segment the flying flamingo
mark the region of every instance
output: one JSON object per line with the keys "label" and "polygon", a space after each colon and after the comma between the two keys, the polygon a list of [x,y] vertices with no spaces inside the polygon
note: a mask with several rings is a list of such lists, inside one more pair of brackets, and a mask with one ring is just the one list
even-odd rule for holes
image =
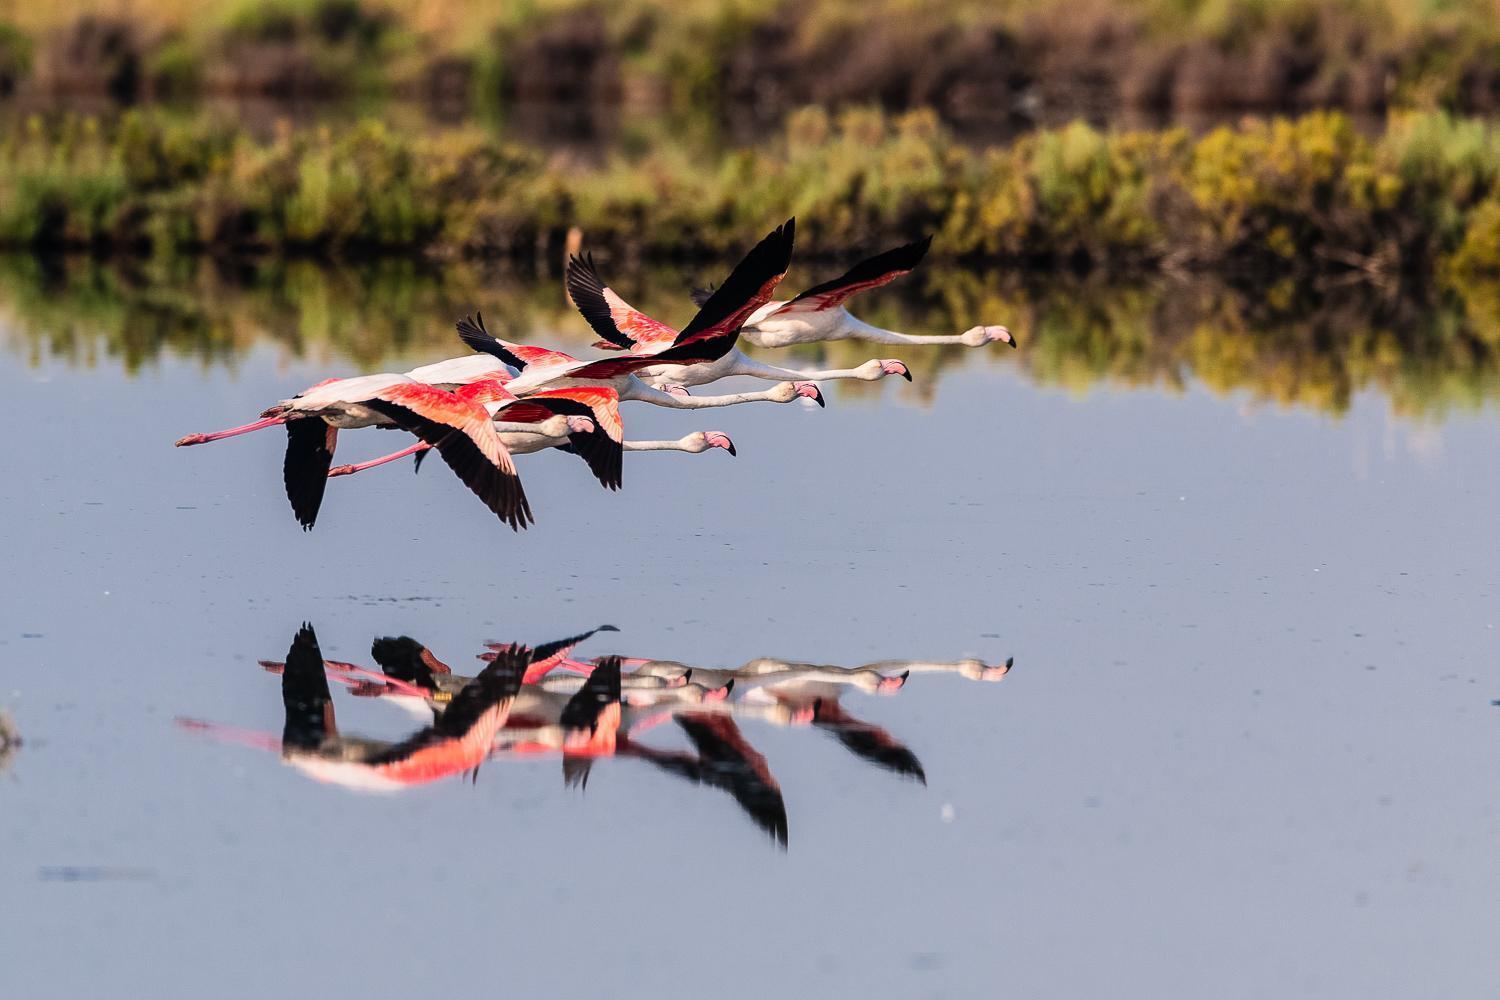
{"label": "flying flamingo", "polygon": [[[620,488],[623,428],[618,411],[618,396],[612,388],[600,386],[573,387],[535,392],[522,401],[496,380],[461,388],[457,394],[468,394],[482,402],[496,422],[496,429],[511,455],[533,452],[552,447],[563,447],[580,456],[603,486],[614,491]],[[399,451],[369,461],[330,469],[329,477],[349,475],[415,454],[419,465],[424,452],[433,446],[424,440]]]}
{"label": "flying flamingo", "polygon": [[287,445],[283,471],[287,495],[297,519],[306,531],[313,527],[322,501],[339,430],[372,426],[405,428],[435,448],[465,484],[496,514],[516,531],[533,520],[515,467],[485,408],[475,400],[503,390],[495,383],[475,383],[450,392],[395,374],[379,374],[343,379],[330,379],[267,409],[257,422],[211,434],[188,435],[176,443],[181,446],[221,439],[280,424],[286,425]]}
{"label": "flying flamingo", "polygon": [[[610,387],[582,387],[542,391],[496,410],[496,418],[529,417],[539,415],[531,412],[531,407],[547,407],[559,414],[537,423],[495,423],[512,456],[553,448],[582,456],[605,487],[618,490],[621,480],[620,453],[626,451],[677,451],[697,454],[717,447],[734,455],[738,454],[733,442],[725,433],[714,431],[695,432],[673,441],[620,441],[624,429],[618,413],[618,396]],[[383,457],[329,469],[329,478],[354,474],[415,454],[419,456],[431,447],[424,441]]]}
{"label": "flying flamingo", "polygon": [[[679,332],[634,308],[602,281],[590,256],[569,259],[566,278],[569,295],[581,313],[602,339],[596,346],[629,351],[632,356],[654,355],[675,342]],[[687,386],[706,384],[728,376],[746,376],[765,379],[836,380],[847,379],[875,381],[890,375],[898,375],[912,381],[908,367],[898,359],[874,359],[856,368],[802,371],[769,365],[752,358],[736,347],[732,347],[719,358],[688,365],[654,366],[641,369],[641,376],[647,383],[659,386],[668,383]]]}
{"label": "flying flamingo", "polygon": [[[843,303],[857,293],[885,284],[913,270],[925,255],[932,241],[930,237],[890,250],[857,264],[843,275],[808,289],[791,300],[768,302],[748,318],[741,334],[749,343],[762,348],[777,348],[800,344],[849,339],[896,345],[935,345],[956,344],[975,347],[998,341],[1017,347],[1015,336],[1003,325],[978,325],[958,335],[909,335],[872,326],[851,315]],[[694,292],[695,300],[704,299],[713,292],[711,288]],[[614,344],[616,350],[627,345]]]}
{"label": "flying flamingo", "polygon": [[749,314],[768,301],[789,266],[796,221],[790,219],[749,252],[715,293],[709,296],[691,322],[672,337],[630,356],[587,361],[531,360],[513,346],[494,337],[483,327],[482,318],[462,320],[458,325],[460,337],[473,349],[491,354],[520,371],[509,389],[523,397],[536,390],[564,385],[607,385],[615,389],[621,400],[639,399],[679,408],[696,408],[762,399],[786,401],[801,395],[822,402],[821,392],[812,383],[791,383],[792,392],[781,395],[741,394],[733,396],[699,398],[667,392],[643,383],[634,373],[643,369],[673,366],[670,370],[718,360],[733,349],[740,325]]}

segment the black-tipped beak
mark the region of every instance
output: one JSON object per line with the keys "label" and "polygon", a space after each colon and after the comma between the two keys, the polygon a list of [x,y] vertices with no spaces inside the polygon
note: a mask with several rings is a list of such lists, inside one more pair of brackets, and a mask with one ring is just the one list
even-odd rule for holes
{"label": "black-tipped beak", "polygon": [[1009,345],[1014,349],[1018,348],[1018,340],[1014,334],[1011,334],[1010,340],[1008,341]]}
{"label": "black-tipped beak", "polygon": [[819,389],[814,397],[813,397],[820,408],[826,408],[826,401],[820,389]]}
{"label": "black-tipped beak", "polygon": [[735,682],[734,678],[729,678],[722,687],[726,695],[726,696],[733,690]]}
{"label": "black-tipped beak", "polygon": [[686,668],[682,676],[683,684],[684,686],[691,681],[692,673],[693,673],[692,668]]}
{"label": "black-tipped beak", "polygon": [[737,456],[737,451],[735,446],[732,441],[727,445],[726,450],[733,457]]}
{"label": "black-tipped beak", "polygon": [[913,381],[913,376],[909,368],[909,367],[903,369],[901,374],[904,379],[910,383]]}

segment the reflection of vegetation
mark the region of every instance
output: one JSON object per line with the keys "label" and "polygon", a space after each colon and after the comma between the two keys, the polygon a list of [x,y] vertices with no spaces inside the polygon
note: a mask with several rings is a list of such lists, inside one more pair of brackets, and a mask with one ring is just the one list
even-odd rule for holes
{"label": "reflection of vegetation", "polygon": [[1395,117],[1379,138],[1367,138],[1342,116],[1324,113],[1218,129],[1197,140],[1181,130],[1107,133],[1080,123],[1029,134],[1008,148],[979,151],[955,141],[929,112],[889,118],[876,111],[849,111],[836,119],[811,108],[791,117],[784,136],[707,165],[674,144],[592,169],[462,131],[412,137],[371,121],[344,130],[289,130],[268,142],[256,142],[225,124],[131,113],[108,126],[68,117],[50,127],[36,118],[0,146],[0,244],[145,250],[360,250],[551,256],[571,225],[583,228],[591,246],[661,256],[737,251],[789,213],[800,217],[799,252],[836,254],[936,230],[938,254],[1052,266],[1197,269],[1250,266],[1303,275],[1344,271],[1390,280],[1406,275],[1425,280],[1438,270],[1500,272],[1500,127],[1433,114]]}
{"label": "reflection of vegetation", "polygon": [[[1359,390],[1379,390],[1402,416],[1437,419],[1452,409],[1476,409],[1500,396],[1500,285],[1483,283],[1448,292],[1432,303],[1383,296],[1361,285],[1308,293],[1287,282],[1249,298],[1219,283],[1173,279],[1117,285],[1066,278],[1030,285],[1001,282],[961,270],[930,268],[923,279],[867,297],[860,314],[879,325],[920,333],[955,333],[977,322],[1006,322],[1022,336],[1020,352],[943,347],[914,350],[847,342],[776,353],[777,360],[831,367],[847,367],[873,356],[900,356],[913,366],[922,398],[931,399],[941,371],[968,361],[1019,365],[1028,378],[1082,393],[1101,383],[1177,390],[1193,380],[1218,392],[1243,392],[1269,403],[1342,413]],[[234,270],[205,260],[171,259],[134,267],[81,258],[45,262],[0,257],[0,326],[13,352],[34,364],[48,358],[89,365],[107,358],[133,371],[165,355],[230,366],[257,344],[271,343],[287,355],[324,358],[332,371],[372,370],[459,353],[451,322],[478,306],[496,329],[578,351],[593,337],[562,296],[556,276],[523,275],[487,266],[451,265],[440,270],[389,261],[329,270],[304,262],[269,262]],[[682,291],[705,275],[663,270],[630,276],[619,285],[632,301],[672,322],[683,323],[692,310]],[[844,383],[834,391],[847,399],[879,391],[878,387]],[[798,272],[794,282],[823,276]]]}

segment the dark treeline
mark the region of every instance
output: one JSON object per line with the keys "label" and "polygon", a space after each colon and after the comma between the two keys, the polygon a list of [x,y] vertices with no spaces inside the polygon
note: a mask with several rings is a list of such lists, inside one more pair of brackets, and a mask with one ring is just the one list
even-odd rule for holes
{"label": "dark treeline", "polygon": [[394,93],[445,102],[502,101],[628,102],[687,110],[749,104],[777,116],[803,104],[879,103],[891,110],[930,105],[952,120],[987,119],[1140,108],[1170,111],[1341,109],[1379,112],[1395,105],[1482,112],[1500,108],[1500,22],[1489,0],[1415,4],[1400,0],[959,0],[920,4],[905,0],[824,0],[786,4],[717,0],[551,0],[497,5],[468,0],[436,5],[406,0],[260,0],[189,7],[167,0],[16,7],[0,25],[0,94],[107,95],[123,101],[211,94],[301,97]]}

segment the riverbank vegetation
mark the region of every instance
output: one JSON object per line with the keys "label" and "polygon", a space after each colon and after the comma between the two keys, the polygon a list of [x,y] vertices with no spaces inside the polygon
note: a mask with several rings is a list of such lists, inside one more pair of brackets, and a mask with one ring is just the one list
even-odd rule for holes
{"label": "riverbank vegetation", "polygon": [[956,140],[929,111],[894,115],[864,108],[834,115],[813,107],[793,115],[774,138],[707,163],[671,145],[594,164],[506,143],[473,129],[412,135],[369,121],[341,130],[289,128],[262,142],[225,123],[134,110],[106,124],[88,117],[33,118],[0,141],[0,247],[144,254],[257,252],[521,257],[558,265],[569,229],[578,227],[587,246],[616,256],[674,258],[730,255],[787,214],[798,216],[800,256],[841,256],[935,232],[937,257],[1045,269],[1129,271],[1198,271],[1425,284],[1451,273],[1500,273],[1500,127],[1439,113],[1395,113],[1380,134],[1369,135],[1340,113],[1315,112],[1293,119],[1249,119],[1196,136],[1184,130],[1103,131],[1081,123],[1029,133],[1007,147],[976,148]]}

